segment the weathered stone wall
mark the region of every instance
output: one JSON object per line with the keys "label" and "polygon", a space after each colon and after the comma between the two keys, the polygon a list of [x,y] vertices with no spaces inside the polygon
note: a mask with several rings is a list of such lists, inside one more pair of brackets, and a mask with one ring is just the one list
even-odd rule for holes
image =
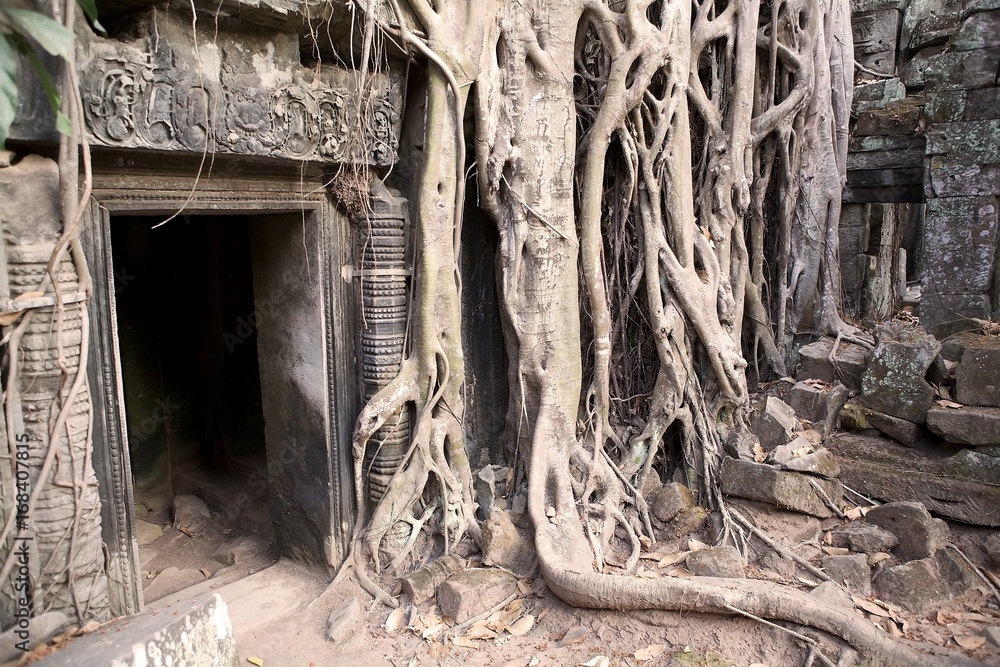
{"label": "weathered stone wall", "polygon": [[940,337],[975,325],[965,318],[991,319],[1000,316],[1000,301],[995,274],[998,235],[997,198],[1000,194],[1000,89],[997,78],[1000,61],[1000,0],[854,0],[852,19],[859,66],[854,109],[856,119],[848,161],[848,182],[841,233],[842,259],[848,302],[864,313],[862,293],[872,286],[872,277],[885,277],[883,239],[872,238],[872,207],[865,204],[926,201],[924,213],[901,225],[899,241],[908,238],[909,264],[921,282],[920,316],[923,326]]}

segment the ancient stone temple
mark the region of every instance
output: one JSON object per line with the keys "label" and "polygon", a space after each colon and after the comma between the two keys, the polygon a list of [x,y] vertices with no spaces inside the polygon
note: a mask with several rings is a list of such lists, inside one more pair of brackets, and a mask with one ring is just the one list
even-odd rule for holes
{"label": "ancient stone temple", "polygon": [[[362,266],[355,267],[354,230],[331,194],[344,173],[384,173],[397,162],[404,83],[395,64],[364,79],[349,66],[350,17],[325,15],[310,23],[306,3],[226,1],[192,15],[189,5],[135,1],[99,3],[106,38],[81,26],[77,41],[77,67],[87,137],[92,150],[93,183],[89,207],[81,214],[83,264],[66,254],[59,277],[65,312],[61,348],[51,341],[52,313],[37,316],[25,332],[22,380],[16,395],[38,468],[43,464],[48,436],[44,424],[59,375],[58,356],[81,360],[81,327],[89,329],[86,380],[59,456],[71,459],[94,491],[84,509],[92,529],[73,557],[108,573],[100,578],[105,617],[142,609],[146,513],[165,510],[149,497],[194,494],[245,532],[263,531],[282,555],[332,570],[343,560],[353,518],[349,433],[362,396],[357,369]],[[0,173],[5,266],[1,272],[5,299],[35,290],[61,229],[52,111],[28,70],[21,72],[24,93],[9,143],[21,159]],[[54,549],[66,549],[65,528],[74,518],[74,495],[56,487],[37,523],[38,567]],[[383,188],[380,193],[403,227],[402,202]],[[88,321],[79,308],[86,289],[92,290]],[[91,422],[93,458],[83,461]],[[54,559],[53,572],[64,570],[65,556]],[[67,599],[50,601],[56,610],[71,604]],[[59,463],[56,480],[72,477]],[[385,308],[367,317],[387,317]]]}

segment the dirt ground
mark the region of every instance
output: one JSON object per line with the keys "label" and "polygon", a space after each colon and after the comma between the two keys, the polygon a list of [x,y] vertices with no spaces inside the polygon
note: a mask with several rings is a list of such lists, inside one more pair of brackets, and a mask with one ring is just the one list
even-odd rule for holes
{"label": "dirt ground", "polygon": [[[431,603],[391,615],[391,610],[374,601],[349,577],[329,591],[323,578],[300,569],[301,575],[309,581],[312,602],[285,617],[247,630],[233,621],[242,664],[251,664],[250,658],[262,660],[265,667],[324,667],[332,665],[383,665],[395,667],[464,665],[475,666],[498,665],[506,667],[585,665],[592,667],[631,666],[777,667],[821,664],[818,660],[810,664],[808,646],[785,631],[748,619],[693,613],[661,612],[629,613],[571,608],[559,600],[538,580],[525,581],[525,594],[476,630],[443,640],[447,631]],[[903,637],[924,652],[960,652],[969,658],[969,664],[1000,665],[1000,647],[968,638],[982,636],[984,627],[1000,625],[1000,605],[981,591],[973,590],[961,599],[951,600],[923,615],[893,610]],[[345,640],[336,644],[326,639],[330,611],[355,596],[363,605],[362,619]],[[952,523],[952,541],[977,561],[984,556],[978,546],[989,530]],[[800,626],[788,627],[820,641],[828,657],[838,656],[845,646],[839,641]],[[946,653],[945,664],[963,664],[959,653]],[[886,618],[858,610],[865,614],[886,628]],[[393,632],[385,627],[403,617],[400,630]],[[519,636],[514,636],[530,623],[521,619],[531,614],[530,629]],[[976,646],[965,650],[956,640]],[[842,664],[853,664],[849,651]],[[487,635],[481,639],[469,639],[470,635]],[[809,590],[807,585],[798,581],[800,589]]]}

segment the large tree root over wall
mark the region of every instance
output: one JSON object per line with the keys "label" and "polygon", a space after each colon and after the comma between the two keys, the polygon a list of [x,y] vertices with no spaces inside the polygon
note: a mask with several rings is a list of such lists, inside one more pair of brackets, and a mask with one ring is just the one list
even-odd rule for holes
{"label": "large tree root over wall", "polygon": [[498,227],[501,307],[511,369],[507,440],[528,486],[528,505],[543,575],[549,587],[570,604],[617,609],[671,609],[746,614],[807,625],[841,637],[876,664],[913,665],[932,662],[875,630],[864,618],[767,583],[710,579],[640,580],[632,576],[644,546],[656,541],[640,491],[667,452],[670,437],[680,444],[685,474],[702,504],[716,509],[724,521],[720,540],[735,539],[716,480],[723,449],[752,443],[743,419],[748,397],[744,348],[781,369],[787,335],[805,326],[851,336],[837,314],[836,230],[850,97],[851,47],[845,0],[607,0],[530,0],[482,2],[409,0],[408,10],[392,0],[376,12],[374,0],[368,6],[380,29],[428,63],[423,172],[417,196],[417,251],[411,333],[400,375],[363,409],[354,435],[359,508],[365,508],[361,463],[370,440],[389,415],[411,406],[416,416],[410,451],[380,502],[360,518],[351,558],[370,589],[366,569],[403,569],[424,528],[439,532],[447,550],[465,534],[477,539],[463,429],[458,258],[466,152],[463,123],[468,102],[475,120],[474,152],[480,203]]}

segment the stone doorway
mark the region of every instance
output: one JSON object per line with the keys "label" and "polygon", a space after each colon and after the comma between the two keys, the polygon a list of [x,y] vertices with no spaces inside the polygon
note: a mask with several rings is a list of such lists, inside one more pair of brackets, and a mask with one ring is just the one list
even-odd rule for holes
{"label": "stone doorway", "polygon": [[[247,181],[249,168],[242,168],[238,181],[202,179],[194,195],[182,186],[164,191],[155,174],[128,177],[146,188],[121,189],[119,174],[98,174],[84,241],[94,280],[92,353],[89,373],[95,398],[94,461],[101,487],[102,519],[115,613],[140,611],[150,558],[138,547],[144,514],[157,509],[160,527],[171,526],[170,508],[161,507],[175,495],[195,495],[206,501],[227,542],[241,535],[259,535],[273,545],[272,557],[287,557],[332,571],[344,560],[353,514],[349,444],[350,426],[359,400],[354,368],[354,297],[344,268],[351,260],[347,221],[333,209],[321,187],[302,195],[302,172],[287,184],[275,176]],[[159,229],[151,228],[181,208],[184,212]],[[181,544],[191,539],[169,528]],[[168,595],[162,587],[153,598]],[[151,508],[147,499],[160,498]]]}
{"label": "stone doorway", "polygon": [[112,260],[114,267],[117,326],[144,602],[149,603],[205,579],[244,575],[274,562],[274,533],[269,508],[263,402],[258,354],[257,309],[253,286],[252,220],[246,215],[181,216],[163,224],[164,217],[124,215],[111,217]]}

